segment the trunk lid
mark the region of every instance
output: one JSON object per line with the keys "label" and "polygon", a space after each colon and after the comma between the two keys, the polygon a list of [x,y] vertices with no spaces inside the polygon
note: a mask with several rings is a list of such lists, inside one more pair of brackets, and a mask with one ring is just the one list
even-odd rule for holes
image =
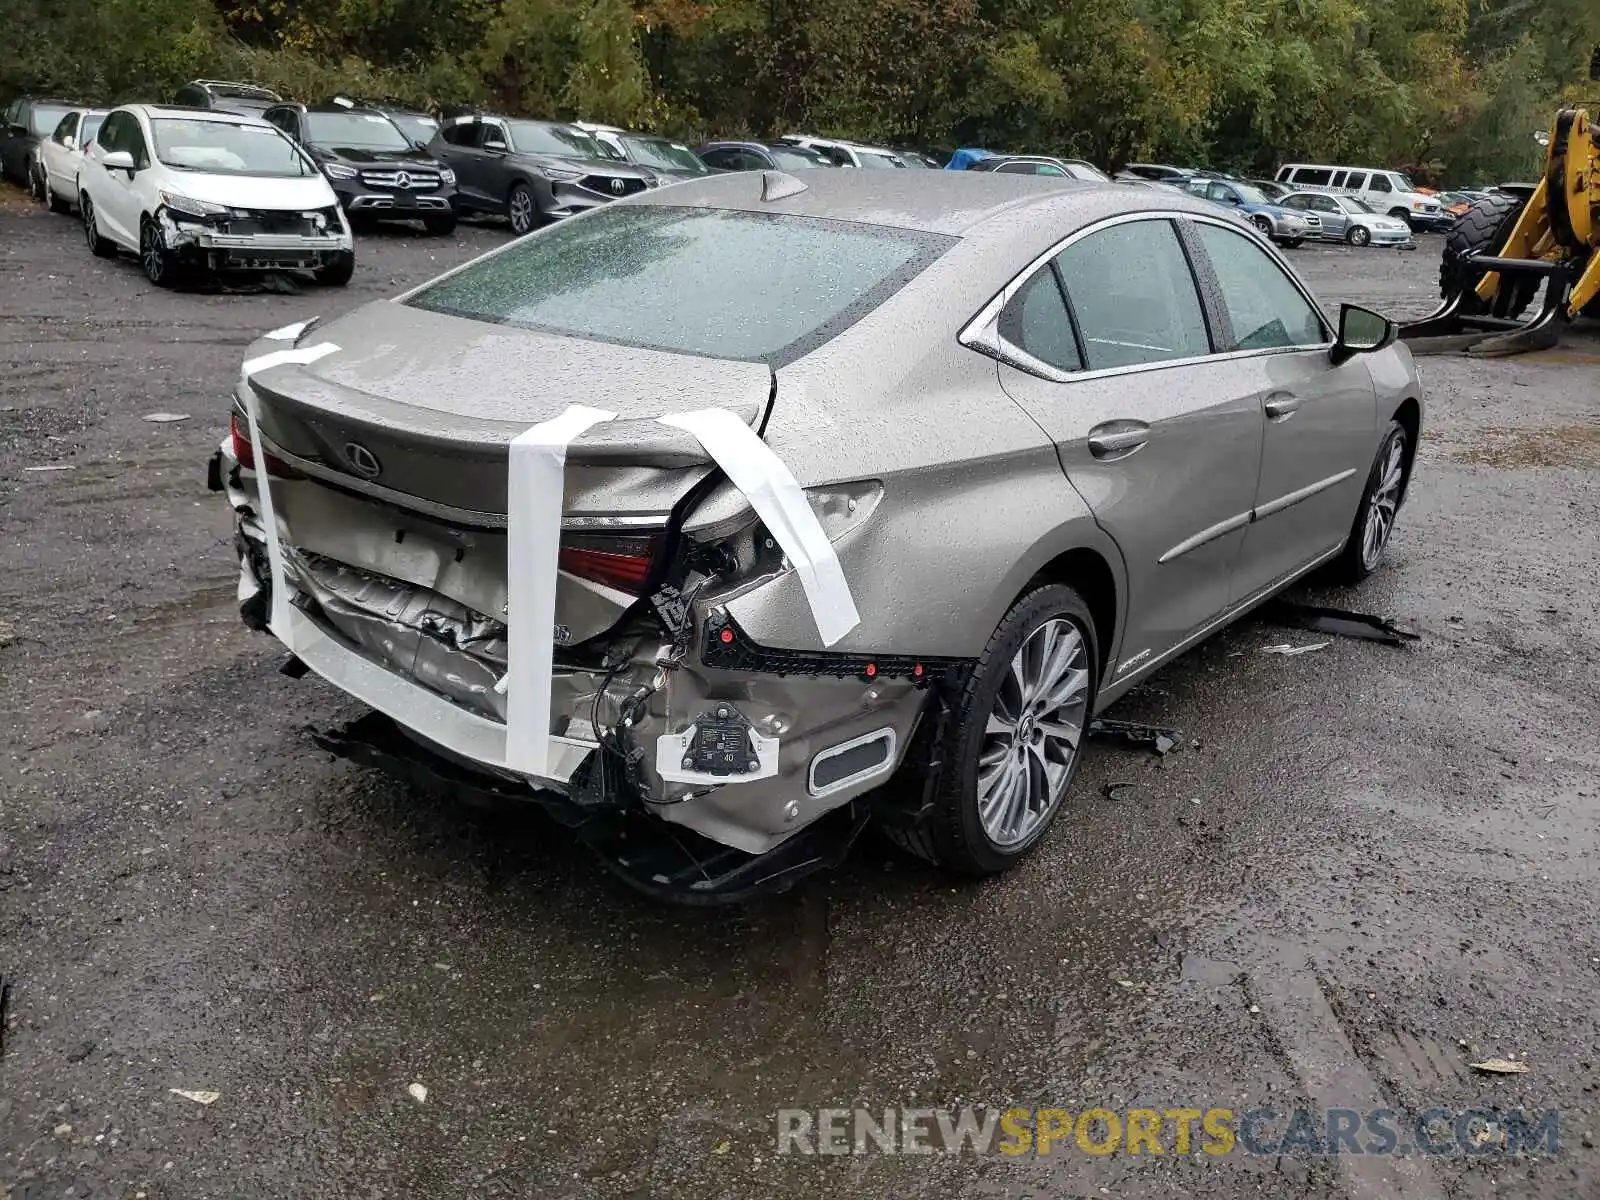
{"label": "trunk lid", "polygon": [[615,412],[617,420],[597,425],[569,448],[565,509],[571,515],[637,516],[665,513],[712,468],[709,458],[692,435],[655,423],[658,416],[710,407],[728,408],[756,428],[768,405],[772,378],[766,366],[646,350],[489,324],[381,301],[307,333],[301,345],[333,342],[340,350],[309,365],[290,364],[262,371],[253,378],[265,438],[290,456],[362,491],[380,487],[391,502],[467,524],[495,527],[504,524],[509,443],[518,435],[576,403]]}

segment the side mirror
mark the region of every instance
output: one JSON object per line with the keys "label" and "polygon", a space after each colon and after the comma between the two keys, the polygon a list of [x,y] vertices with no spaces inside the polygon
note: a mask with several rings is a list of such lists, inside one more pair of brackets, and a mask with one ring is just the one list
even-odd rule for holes
{"label": "side mirror", "polygon": [[1373,311],[1350,304],[1343,304],[1340,314],[1338,338],[1330,354],[1333,365],[1340,365],[1359,354],[1372,353],[1385,349],[1397,340],[1399,328],[1395,322]]}
{"label": "side mirror", "polygon": [[22,137],[27,135],[28,131],[24,125],[16,123],[11,123],[6,128],[7,136],[18,137]]}
{"label": "side mirror", "polygon": [[63,137],[61,144],[67,151],[73,151],[77,149],[77,143],[76,138],[72,135],[67,135]]}
{"label": "side mirror", "polygon": [[109,151],[100,157],[101,164],[108,170],[126,170],[131,176],[136,170],[135,160],[129,151]]}
{"label": "side mirror", "polygon": [[490,153],[503,154],[508,153],[508,146],[504,141],[497,139],[489,139],[484,142],[482,147],[486,153]]}

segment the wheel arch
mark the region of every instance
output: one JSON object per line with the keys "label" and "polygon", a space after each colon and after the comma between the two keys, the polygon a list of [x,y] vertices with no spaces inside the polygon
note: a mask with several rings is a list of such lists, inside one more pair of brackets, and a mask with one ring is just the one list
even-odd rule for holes
{"label": "wheel arch", "polygon": [[[1122,615],[1125,592],[1121,575],[1101,548],[1079,545],[1057,554],[1038,568],[1012,602],[1039,586],[1054,584],[1070,586],[1081,595],[1094,622],[1100,680],[1103,688],[1122,625]],[[1122,563],[1117,556],[1118,569]]]}
{"label": "wheel arch", "polygon": [[1407,443],[1404,455],[1404,476],[1401,495],[1403,499],[1409,488],[1421,432],[1422,409],[1419,399],[1408,395],[1397,407],[1390,418],[1399,422],[1407,433]]}

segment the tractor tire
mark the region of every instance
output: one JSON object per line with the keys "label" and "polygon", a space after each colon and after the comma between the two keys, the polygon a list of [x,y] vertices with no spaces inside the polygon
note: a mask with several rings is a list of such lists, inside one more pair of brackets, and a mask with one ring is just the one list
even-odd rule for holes
{"label": "tractor tire", "polygon": [[1487,304],[1476,296],[1474,290],[1486,272],[1473,269],[1464,261],[1470,254],[1498,254],[1527,204],[1527,197],[1496,192],[1477,200],[1468,211],[1459,217],[1447,235],[1440,271],[1441,295],[1448,296],[1460,288],[1465,294],[1462,311],[1469,314],[1482,314],[1493,309],[1497,315],[1513,319],[1521,315],[1538,293],[1540,281],[1537,277],[1524,277],[1512,283],[1510,295],[1500,294]]}

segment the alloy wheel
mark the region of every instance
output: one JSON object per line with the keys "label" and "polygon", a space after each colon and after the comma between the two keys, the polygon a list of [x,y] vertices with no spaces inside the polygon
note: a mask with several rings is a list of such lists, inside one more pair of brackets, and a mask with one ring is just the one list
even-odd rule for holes
{"label": "alloy wheel", "polygon": [[165,275],[166,267],[165,251],[158,232],[154,225],[146,223],[141,231],[141,259],[147,278],[153,283],[160,283]]}
{"label": "alloy wheel", "polygon": [[1357,226],[1353,228],[1351,235],[1351,243],[1359,247],[1367,245],[1370,241],[1370,232],[1363,226]]}
{"label": "alloy wheel", "polygon": [[977,795],[979,815],[985,835],[998,847],[1013,846],[1028,840],[1053,813],[1065,793],[1086,724],[1090,682],[1088,650],[1081,632],[1071,620],[1056,617],[1039,626],[1020,647],[1003,678],[987,722],[978,762]]}
{"label": "alloy wheel", "polygon": [[1261,233],[1265,236],[1270,236],[1274,230],[1270,219],[1264,216],[1259,215],[1251,219]]}
{"label": "alloy wheel", "polygon": [[1377,480],[1369,500],[1363,528],[1362,557],[1363,566],[1369,571],[1375,568],[1381,559],[1394,526],[1402,487],[1405,437],[1398,433],[1390,440]]}
{"label": "alloy wheel", "polygon": [[526,234],[532,230],[534,224],[533,201],[531,194],[524,188],[519,187],[512,192],[509,202],[509,214],[511,226],[514,233],[520,236]]}

